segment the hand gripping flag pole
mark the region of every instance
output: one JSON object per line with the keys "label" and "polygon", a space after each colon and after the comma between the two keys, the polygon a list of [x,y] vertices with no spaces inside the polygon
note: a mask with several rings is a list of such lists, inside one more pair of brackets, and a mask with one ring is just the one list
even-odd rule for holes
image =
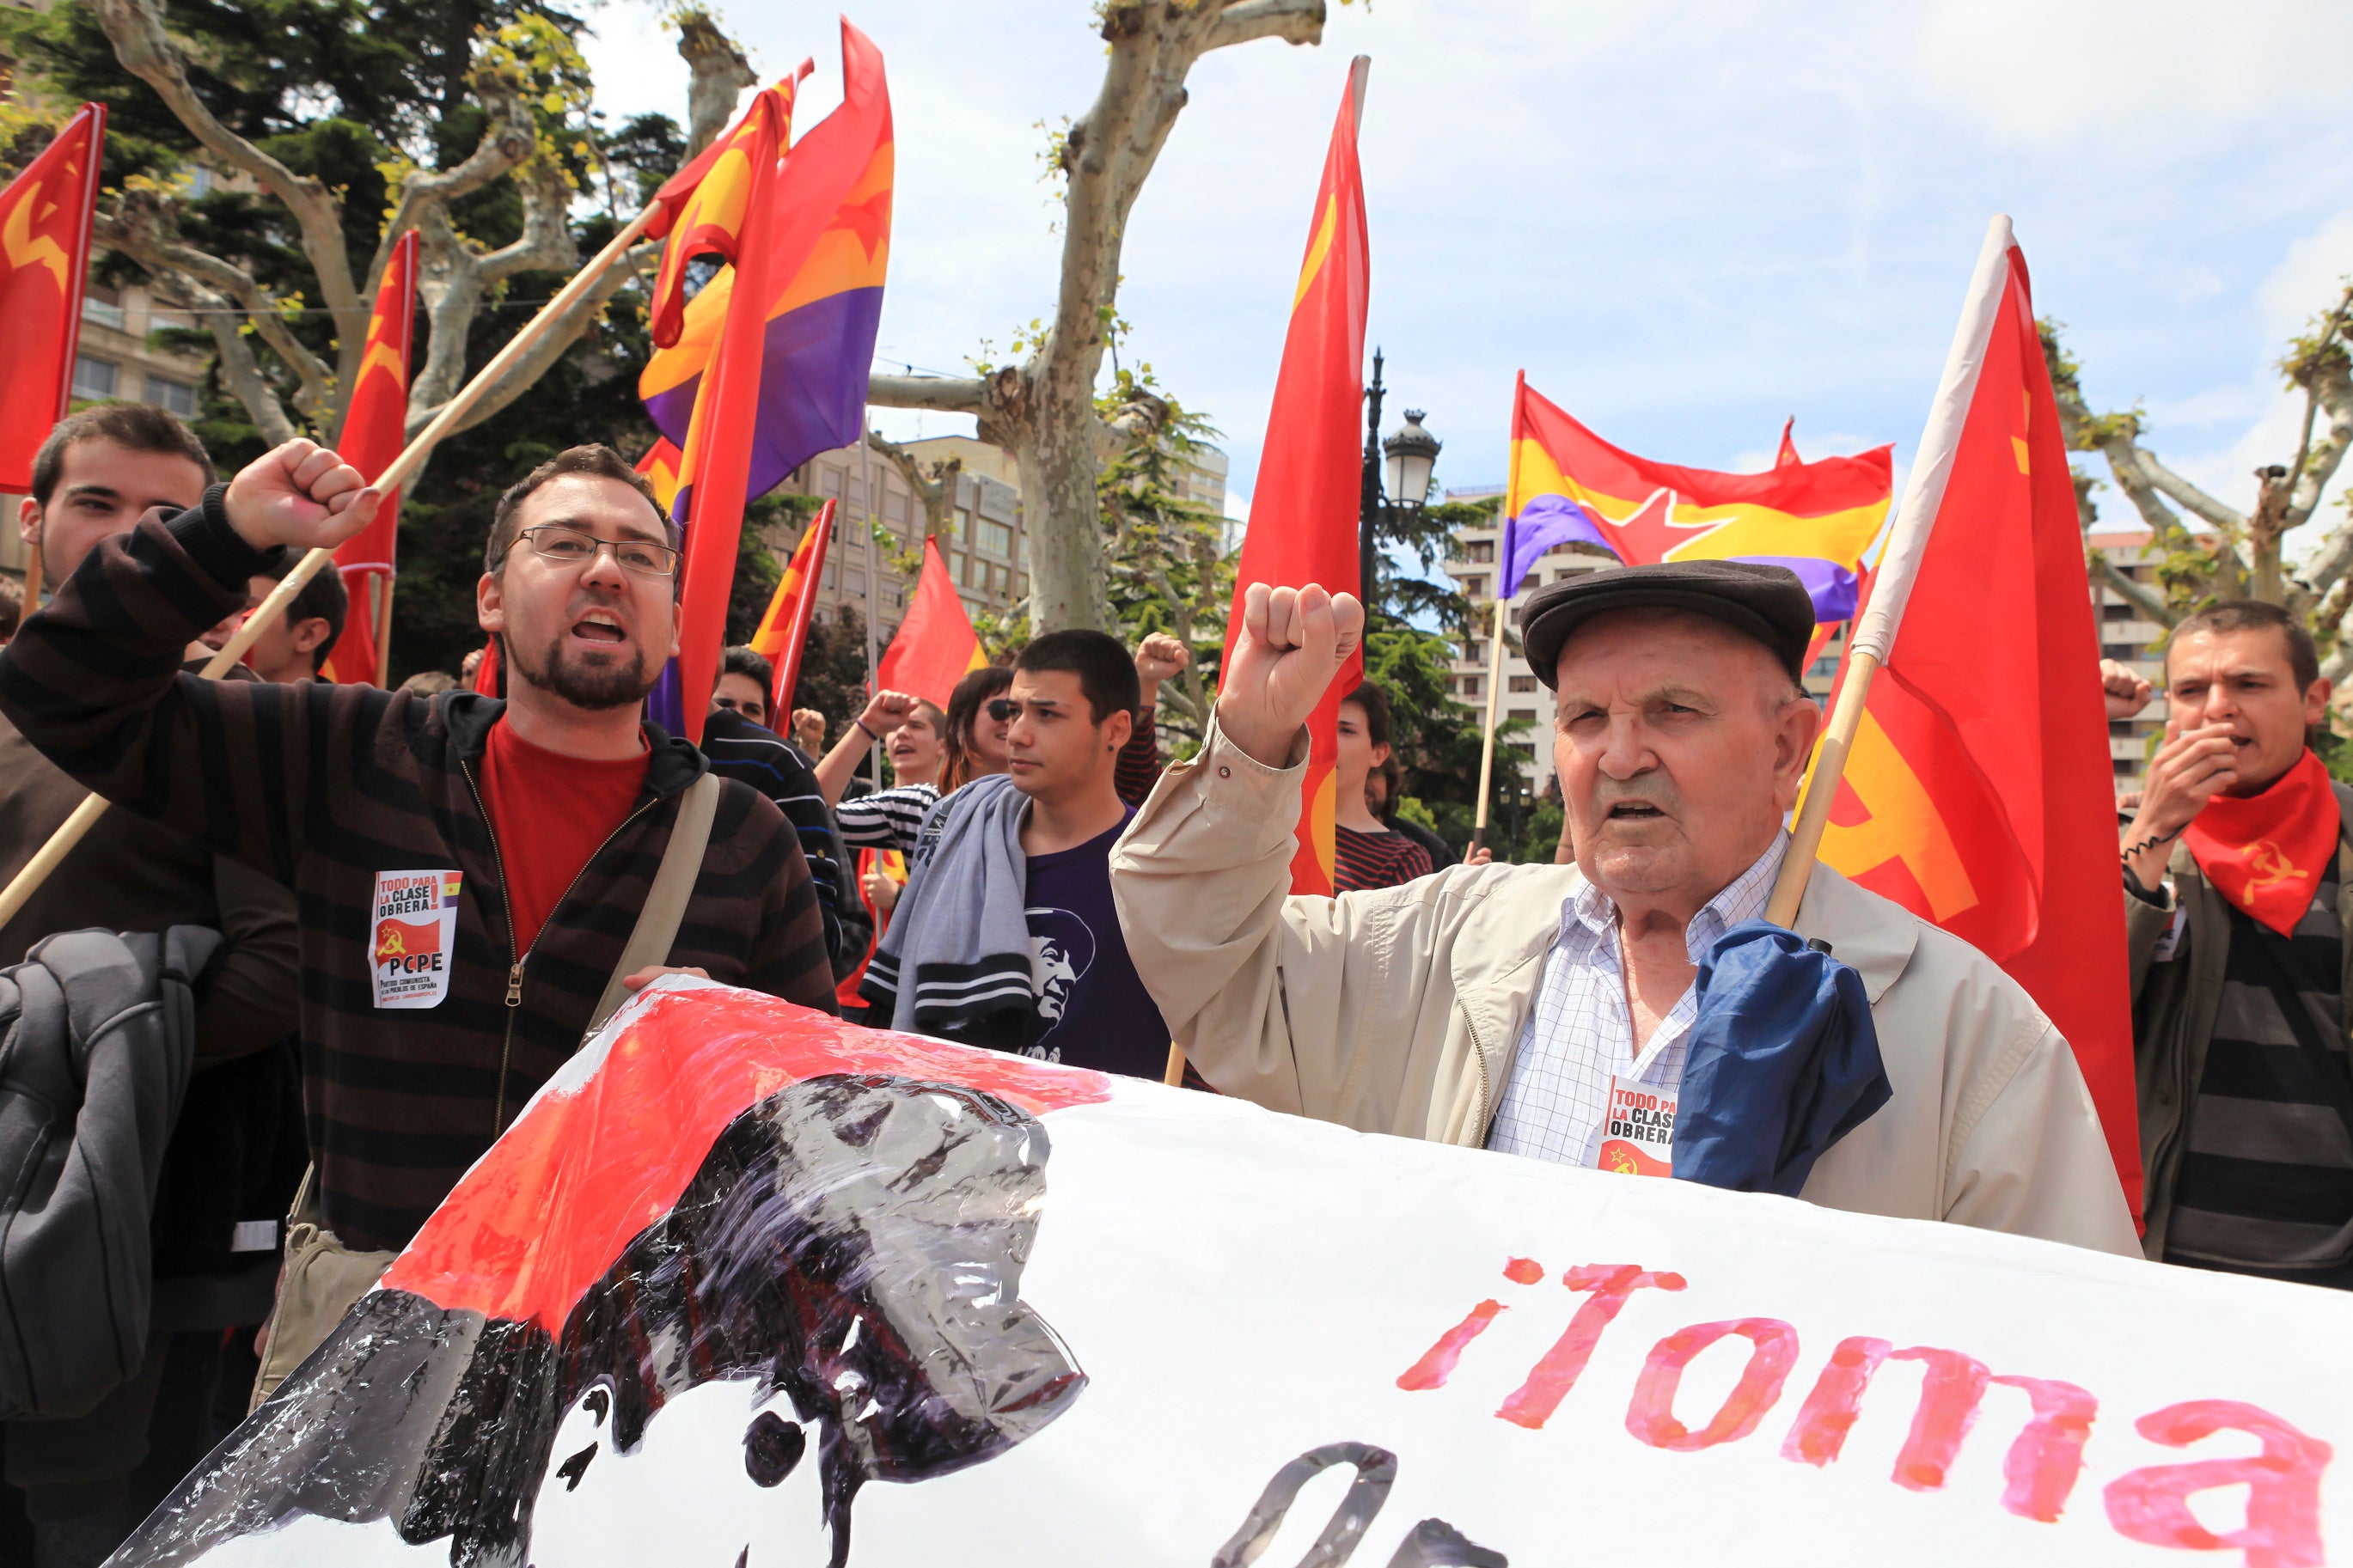
{"label": "hand gripping flag pole", "polygon": [[1999,214],[1991,220],[1905,491],[1866,606],[1854,626],[1834,707],[1806,784],[1788,847],[1764,917],[1774,925],[1792,926],[1818,856],[1829,814],[1862,718],[1873,675],[1889,657],[1946,491],[2003,296],[2013,239],[2010,218]]}
{"label": "hand gripping flag pole", "polygon": [[[373,488],[386,493],[414,479],[431,451],[579,298],[617,262],[667,208],[658,198],[622,228],[442,409],[374,481]],[[333,563],[332,547],[311,548],[243,622],[238,630],[199,672],[206,679],[216,679],[236,664],[319,572]],[[67,820],[0,894],[0,925],[11,920],[104,812],[109,802],[93,793]]]}

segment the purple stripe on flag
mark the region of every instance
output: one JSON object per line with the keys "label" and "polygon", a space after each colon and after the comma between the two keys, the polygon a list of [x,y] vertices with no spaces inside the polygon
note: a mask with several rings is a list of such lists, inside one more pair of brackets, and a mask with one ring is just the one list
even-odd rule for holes
{"label": "purple stripe on flag", "polygon": [[1544,494],[1530,500],[1517,515],[1506,521],[1501,554],[1505,570],[1498,584],[1498,597],[1508,598],[1516,594],[1527,573],[1546,552],[1562,542],[1584,542],[1609,548],[1592,516],[1575,500],[1555,494]]}
{"label": "purple stripe on flag", "polygon": [[1855,614],[1860,586],[1855,572],[1824,558],[1756,555],[1732,558],[1747,563],[1780,566],[1797,574],[1813,600],[1817,624],[1827,624],[1849,619]]}
{"label": "purple stripe on flag", "polygon": [[[850,289],[822,298],[770,321],[765,327],[758,424],[754,442],[746,500],[756,499],[779,486],[792,471],[821,451],[856,445],[861,434],[867,384],[883,293],[880,287]],[[684,449],[695,399],[700,375],[644,401],[649,417],[664,436]]]}
{"label": "purple stripe on flag", "polygon": [[677,659],[668,659],[645,701],[646,719],[671,736],[685,734],[684,713],[680,687],[680,673]]}

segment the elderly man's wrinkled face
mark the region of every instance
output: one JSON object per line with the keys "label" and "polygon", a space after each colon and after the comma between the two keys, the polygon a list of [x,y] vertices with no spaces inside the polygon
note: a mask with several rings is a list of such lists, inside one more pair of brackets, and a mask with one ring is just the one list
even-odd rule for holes
{"label": "elderly man's wrinkled face", "polygon": [[1765,852],[1797,794],[1821,716],[1763,646],[1710,618],[1676,611],[1630,610],[1598,617],[1577,630],[1562,649],[1557,665],[1556,757],[1578,865],[1588,878],[1621,904],[1630,897],[1677,907],[1686,919]]}

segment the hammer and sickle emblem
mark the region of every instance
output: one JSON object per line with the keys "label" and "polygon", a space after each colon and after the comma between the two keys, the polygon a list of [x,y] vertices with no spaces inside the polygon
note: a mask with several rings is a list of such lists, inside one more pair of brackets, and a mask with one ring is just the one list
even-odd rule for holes
{"label": "hammer and sickle emblem", "polygon": [[2270,839],[2258,840],[2249,850],[2250,868],[2258,874],[2250,880],[2247,890],[2249,900],[2261,889],[2286,881],[2305,879],[2308,874],[2294,867],[2278,846]]}
{"label": "hammer and sickle emblem", "polygon": [[377,950],[379,957],[406,956],[405,940],[397,929],[389,922],[381,930]]}
{"label": "hammer and sickle emblem", "polygon": [[46,267],[56,275],[61,289],[69,287],[69,262],[63,248],[48,235],[35,236],[32,227],[41,187],[37,184],[9,210],[0,226],[0,253],[4,253],[13,270],[37,265]]}

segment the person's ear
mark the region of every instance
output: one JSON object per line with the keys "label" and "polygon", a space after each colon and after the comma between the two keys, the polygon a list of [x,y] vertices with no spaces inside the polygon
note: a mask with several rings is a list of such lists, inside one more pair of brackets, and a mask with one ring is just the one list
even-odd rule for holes
{"label": "person's ear", "polygon": [[1108,750],[1114,753],[1123,751],[1133,736],[1134,715],[1127,710],[1117,710],[1105,721],[1104,729]]}
{"label": "person's ear", "polygon": [[30,494],[20,499],[17,524],[21,542],[29,548],[38,548],[41,542],[41,530],[42,510],[38,502]]}
{"label": "person's ear", "polygon": [[502,574],[485,572],[477,583],[478,624],[480,629],[494,636],[502,633],[507,629],[502,588]]}
{"label": "person's ear", "polygon": [[297,623],[291,629],[290,637],[293,651],[298,655],[307,655],[316,649],[328,639],[331,629],[330,624],[324,617],[311,617]]}
{"label": "person's ear", "polygon": [[2333,681],[2323,676],[2316,678],[2304,694],[2306,724],[2308,728],[2324,724],[2327,719],[2329,700],[2333,692]]}
{"label": "person's ear", "polygon": [[1799,697],[1783,703],[1777,716],[1773,775],[1777,810],[1785,813],[1794,806],[1824,720],[1820,710],[1810,698]]}
{"label": "person's ear", "polygon": [[[1371,748],[1371,765],[1374,770],[1378,770],[1386,764],[1392,753],[1392,748],[1388,742],[1375,742]],[[1373,775],[1368,773],[1368,778]]]}

